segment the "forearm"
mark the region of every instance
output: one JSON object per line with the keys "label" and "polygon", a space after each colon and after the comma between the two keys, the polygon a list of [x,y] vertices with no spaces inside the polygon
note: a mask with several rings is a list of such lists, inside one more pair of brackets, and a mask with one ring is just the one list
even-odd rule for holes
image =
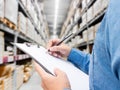
{"label": "forearm", "polygon": [[72,49],[68,57],[68,61],[70,61],[72,63],[81,70],[85,73],[88,74],[89,70],[90,54],[87,54],[76,49]]}

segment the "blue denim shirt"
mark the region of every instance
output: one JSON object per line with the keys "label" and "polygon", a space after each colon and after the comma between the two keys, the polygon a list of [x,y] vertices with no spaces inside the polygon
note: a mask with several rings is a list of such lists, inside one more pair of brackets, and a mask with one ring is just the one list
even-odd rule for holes
{"label": "blue denim shirt", "polygon": [[72,62],[73,64],[87,74],[89,74],[90,90],[120,90],[120,0],[111,0],[109,6],[105,15],[103,19],[100,27],[98,31],[97,32],[96,38],[94,44],[92,55],[88,54],[86,54],[76,49],[72,49],[68,57],[68,61]]}

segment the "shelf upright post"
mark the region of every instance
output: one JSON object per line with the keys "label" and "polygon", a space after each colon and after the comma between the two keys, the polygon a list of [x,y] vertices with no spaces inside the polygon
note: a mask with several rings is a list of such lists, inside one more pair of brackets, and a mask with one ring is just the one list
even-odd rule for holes
{"label": "shelf upright post", "polygon": [[[14,61],[15,69],[13,73],[13,90],[16,90],[16,76],[17,78],[16,73],[16,61]],[[18,35],[19,34],[16,30],[14,37],[14,43],[17,43]],[[14,44],[14,56],[18,55],[17,54],[17,48]]]}
{"label": "shelf upright post", "polygon": [[89,7],[87,4],[86,9],[86,17],[87,25],[86,23],[87,31],[87,52],[90,52],[89,46],[89,42],[88,38],[89,32],[88,33],[89,27],[88,18],[88,14],[87,16],[88,12],[87,14]]}

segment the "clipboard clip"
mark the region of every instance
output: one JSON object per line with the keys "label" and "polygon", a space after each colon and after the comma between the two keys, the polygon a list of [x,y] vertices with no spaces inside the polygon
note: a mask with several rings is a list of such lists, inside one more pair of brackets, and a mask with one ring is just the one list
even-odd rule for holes
{"label": "clipboard clip", "polygon": [[26,46],[30,47],[34,45],[37,45],[38,48],[40,48],[40,45],[38,44],[25,42],[23,43],[27,45]]}

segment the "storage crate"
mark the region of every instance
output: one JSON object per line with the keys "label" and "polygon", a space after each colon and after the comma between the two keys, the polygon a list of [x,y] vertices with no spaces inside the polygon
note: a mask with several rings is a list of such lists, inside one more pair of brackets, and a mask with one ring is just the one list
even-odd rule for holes
{"label": "storage crate", "polygon": [[5,0],[5,18],[9,21],[13,23],[13,24],[17,26],[17,22],[18,10],[18,1],[16,0]]}

